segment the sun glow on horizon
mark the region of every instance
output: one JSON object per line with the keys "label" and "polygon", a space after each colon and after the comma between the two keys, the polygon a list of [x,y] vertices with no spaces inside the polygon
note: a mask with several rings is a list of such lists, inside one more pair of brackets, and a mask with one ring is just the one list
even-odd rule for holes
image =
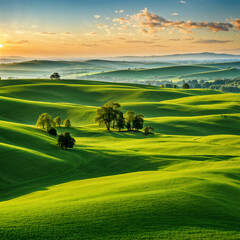
{"label": "sun glow on horizon", "polygon": [[3,44],[0,44],[0,48],[3,48]]}

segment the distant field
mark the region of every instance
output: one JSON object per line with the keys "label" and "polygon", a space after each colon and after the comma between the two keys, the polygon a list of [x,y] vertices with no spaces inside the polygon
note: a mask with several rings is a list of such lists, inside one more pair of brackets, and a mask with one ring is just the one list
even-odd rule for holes
{"label": "distant field", "polygon": [[66,77],[75,78],[81,76],[88,75],[93,73],[97,73],[105,71],[109,71],[122,69],[135,68],[153,68],[160,67],[173,66],[173,63],[157,62],[145,62],[123,61],[118,61],[96,60],[98,59],[79,62],[81,61],[63,61],[41,60],[37,60],[22,62],[4,64],[0,64],[0,75],[2,78],[6,78],[10,77],[15,78],[49,78],[53,72],[59,72],[63,78],[68,78]]}
{"label": "distant field", "polygon": [[168,80],[178,81],[184,78],[200,78],[212,80],[213,78],[232,77],[236,77],[240,76],[240,62],[226,62],[206,63],[195,65],[177,65],[173,62],[155,62],[119,61],[99,60],[79,61],[61,61],[39,60],[4,64],[0,64],[0,77],[5,79],[12,78],[29,78],[44,79],[49,78],[53,72],[59,72],[63,79],[70,79],[83,78],[88,80],[113,81],[129,82],[134,81],[145,81]]}
{"label": "distant field", "polygon": [[183,78],[206,78],[210,79],[217,78],[223,78],[227,77],[230,78],[239,77],[240,75],[240,69],[232,68],[230,69],[226,69],[207,72],[198,73],[190,74],[182,76],[180,77]]}
{"label": "distant field", "polygon": [[[0,236],[0,240],[19,239],[147,239],[240,239],[240,95],[211,90],[191,90],[159,88],[151,86],[76,80],[30,80],[0,80],[0,87]],[[132,110],[145,115],[145,125],[153,126],[156,135],[146,136],[139,132],[116,131],[108,132],[93,121],[97,108],[110,101],[120,102],[122,111]],[[65,151],[56,146],[56,138],[35,127],[38,116],[45,111],[55,117],[70,118],[73,126],[68,129],[62,127],[57,129],[59,133],[67,131],[77,140],[75,148]],[[172,68],[182,75],[190,74],[194,70],[194,74],[208,71],[213,72],[219,71],[217,67],[201,66],[169,67],[153,70],[141,70],[165,74]],[[140,70],[117,71],[119,75],[128,73],[137,75]],[[104,74],[115,74],[114,72]]]}

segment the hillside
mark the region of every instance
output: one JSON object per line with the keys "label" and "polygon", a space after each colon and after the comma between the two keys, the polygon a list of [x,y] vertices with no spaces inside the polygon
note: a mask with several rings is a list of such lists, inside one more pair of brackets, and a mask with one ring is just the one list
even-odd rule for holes
{"label": "hillside", "polygon": [[35,78],[45,78],[50,76],[54,72],[59,72],[64,77],[69,77],[73,78],[91,73],[124,69],[133,68],[146,68],[163,67],[175,65],[171,63],[159,62],[142,62],[120,61],[96,60],[98,59],[79,62],[81,61],[67,61],[39,60],[35,60],[22,62],[18,62],[5,64],[0,64],[0,75],[2,78],[15,77],[22,78],[20,77]]}
{"label": "hillside", "polygon": [[237,62],[221,62],[215,63],[201,64],[204,65],[215,67],[224,69],[231,68],[238,68],[239,70],[240,66],[240,61],[235,61]]}
{"label": "hillside", "polygon": [[226,77],[230,78],[239,77],[240,75],[240,69],[232,68],[228,69],[226,69],[213,71],[209,72],[195,73],[181,76],[181,78],[209,78],[207,79],[220,78]]}
{"label": "hillside", "polygon": [[[211,90],[189,90],[161,88],[150,86],[77,80],[27,80],[0,80],[0,201],[0,239],[124,239],[239,239],[240,215],[240,177],[240,95]],[[155,135],[147,136],[137,132],[117,131],[108,132],[94,122],[95,110],[110,100],[120,103],[123,111],[131,110],[145,115],[145,126],[149,125],[155,128]],[[77,141],[75,148],[65,151],[56,147],[56,138],[35,127],[38,115],[46,111],[54,117],[58,115],[64,119],[68,117],[72,120],[72,127],[67,129],[63,127],[57,128],[58,133],[69,131]],[[195,71],[201,71],[207,67],[193,66]],[[190,68],[185,68],[181,73],[188,72]]]}
{"label": "hillside", "polygon": [[207,66],[195,65],[187,65],[185,66],[175,66],[156,68],[140,70],[122,70],[112,71],[104,73],[98,73],[91,76],[90,77],[90,78],[101,79],[120,79],[125,80],[123,79],[143,80],[157,80],[161,79],[165,77],[166,78],[178,77],[182,75],[197,73],[211,71],[215,71],[220,69],[216,67]]}

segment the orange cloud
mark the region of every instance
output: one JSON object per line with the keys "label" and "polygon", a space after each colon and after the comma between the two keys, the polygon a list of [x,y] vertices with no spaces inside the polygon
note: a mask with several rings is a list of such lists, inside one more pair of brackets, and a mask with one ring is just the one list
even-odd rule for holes
{"label": "orange cloud", "polygon": [[240,30],[240,19],[235,19],[235,20],[231,22],[236,28],[238,30]]}
{"label": "orange cloud", "polygon": [[[139,28],[141,32],[146,33],[155,33],[160,32],[168,28],[189,34],[189,33],[193,33],[191,29],[207,29],[214,32],[224,31],[228,31],[233,28],[233,25],[229,23],[217,22],[193,22],[189,20],[190,21],[175,21],[167,20],[164,18],[156,14],[152,13],[149,12],[147,8],[144,8],[146,9],[140,11],[140,13],[134,14],[129,16],[125,18],[121,17],[122,18],[117,18],[112,21],[117,22],[118,22],[122,25],[133,26],[131,27]],[[239,26],[235,24],[236,28]]]}

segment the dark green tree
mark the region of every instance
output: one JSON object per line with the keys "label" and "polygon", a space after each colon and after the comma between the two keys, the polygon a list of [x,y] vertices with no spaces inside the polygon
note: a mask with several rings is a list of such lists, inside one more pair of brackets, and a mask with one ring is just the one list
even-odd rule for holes
{"label": "dark green tree", "polygon": [[50,115],[47,113],[42,113],[39,117],[37,121],[37,127],[42,127],[44,130],[46,126],[47,131],[49,128],[50,130],[50,128],[55,126],[55,124],[53,120],[52,119],[51,115]]}
{"label": "dark green tree", "polygon": [[119,112],[116,120],[116,126],[119,130],[120,132],[125,126],[125,120],[123,116],[123,113],[121,112]]}
{"label": "dark green tree", "polygon": [[183,89],[189,89],[190,87],[188,83],[184,83],[182,86]]}
{"label": "dark green tree", "polygon": [[99,125],[100,125],[104,124],[109,132],[111,124],[111,123],[115,118],[115,112],[112,106],[104,106],[100,108],[99,108],[96,113],[95,121],[99,123]]}
{"label": "dark green tree", "polygon": [[154,134],[154,129],[152,127],[148,126],[147,125],[144,129],[144,134],[146,135],[150,134]]}
{"label": "dark green tree", "polygon": [[107,102],[104,106],[105,107],[112,107],[114,111],[115,116],[113,118],[112,122],[112,126],[113,130],[115,128],[115,124],[116,120],[118,117],[119,112],[122,112],[118,109],[122,106],[118,103],[115,103],[111,101]]}
{"label": "dark green tree", "polygon": [[68,128],[72,126],[71,125],[70,119],[66,119],[64,122],[64,126]]}
{"label": "dark green tree", "polygon": [[137,114],[133,119],[132,127],[138,131],[138,130],[143,128],[144,118],[143,120],[144,116],[145,115],[139,114]]}
{"label": "dark green tree", "polygon": [[56,124],[59,128],[62,123],[62,121],[60,117],[58,116],[55,118],[54,119],[55,126]]}
{"label": "dark green tree", "polygon": [[48,128],[48,132],[50,135],[57,136],[57,132],[55,128],[53,127],[52,126],[49,130]]}
{"label": "dark green tree", "polygon": [[59,135],[58,139],[58,143],[57,145],[62,149],[73,148],[73,145],[74,147],[76,141],[75,140],[73,137],[72,138],[69,132],[65,132],[64,134]]}
{"label": "dark green tree", "polygon": [[50,77],[51,80],[58,80],[62,77],[58,74],[60,73],[55,72],[57,73],[53,73]]}

